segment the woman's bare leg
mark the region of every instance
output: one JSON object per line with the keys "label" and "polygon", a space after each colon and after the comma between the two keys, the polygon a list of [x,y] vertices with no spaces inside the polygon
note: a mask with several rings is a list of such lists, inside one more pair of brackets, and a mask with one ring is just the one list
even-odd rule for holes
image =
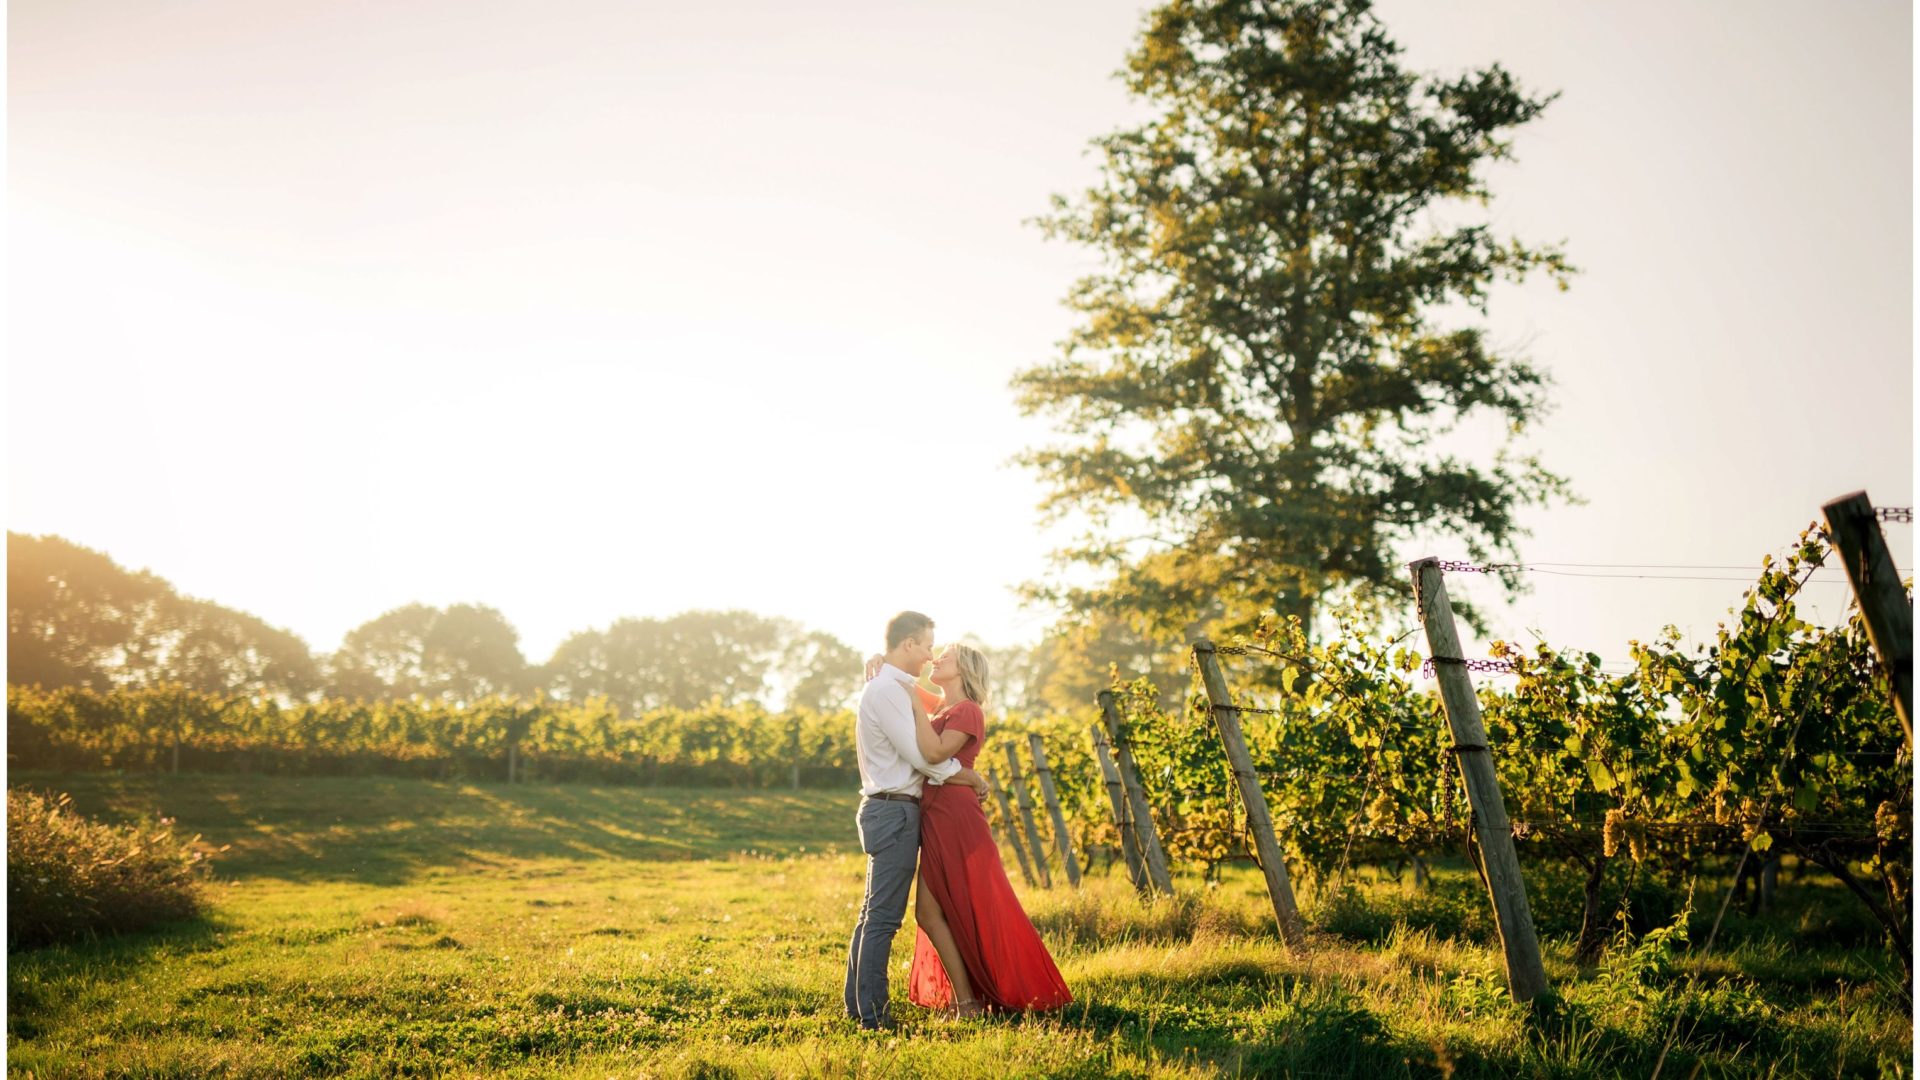
{"label": "woman's bare leg", "polygon": [[937,900],[928,889],[923,875],[917,883],[915,915],[918,926],[925,933],[937,951],[954,990],[954,1003],[963,1015],[971,1015],[978,1007],[961,1008],[965,1003],[974,1002],[974,992],[955,940]]}

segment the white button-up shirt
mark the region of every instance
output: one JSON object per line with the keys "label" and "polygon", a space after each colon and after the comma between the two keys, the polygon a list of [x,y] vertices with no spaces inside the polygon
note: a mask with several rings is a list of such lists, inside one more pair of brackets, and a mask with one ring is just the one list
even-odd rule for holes
{"label": "white button-up shirt", "polygon": [[859,700],[856,725],[856,748],[863,795],[890,793],[920,796],[924,776],[940,784],[961,770],[959,762],[952,758],[931,766],[918,748],[912,704],[907,695],[914,691],[899,682],[912,676],[891,664],[883,664],[878,675],[867,684]]}

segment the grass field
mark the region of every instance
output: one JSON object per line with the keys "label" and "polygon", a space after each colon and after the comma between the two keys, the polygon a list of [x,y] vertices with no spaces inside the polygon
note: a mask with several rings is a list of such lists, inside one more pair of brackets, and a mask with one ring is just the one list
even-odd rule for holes
{"label": "grass field", "polygon": [[[1338,904],[1305,898],[1317,934],[1306,955],[1288,955],[1273,934],[1256,873],[1230,870],[1218,889],[1188,880],[1179,899],[1142,906],[1118,878],[1097,876],[1081,891],[1022,892],[1078,1000],[1054,1017],[947,1021],[906,1006],[897,980],[898,1032],[862,1034],[839,1014],[845,944],[862,887],[848,794],[445,784],[405,780],[11,775],[9,783],[71,792],[79,810],[111,820],[161,812],[220,846],[209,919],[122,939],[9,953],[7,1066],[12,1076],[1144,1076],[1646,1076],[1677,1014],[1681,1037],[1665,1068],[1669,1076],[1907,1076],[1912,1020],[1896,963],[1845,910],[1851,899],[1812,877],[1783,890],[1783,910],[1768,924],[1736,925],[1713,955],[1693,959],[1644,943],[1584,972],[1570,965],[1568,941],[1548,939],[1548,967],[1561,994],[1533,1011],[1508,1003],[1463,871],[1443,869],[1429,894],[1381,879]],[[912,934],[902,932],[894,960],[905,963]]]}

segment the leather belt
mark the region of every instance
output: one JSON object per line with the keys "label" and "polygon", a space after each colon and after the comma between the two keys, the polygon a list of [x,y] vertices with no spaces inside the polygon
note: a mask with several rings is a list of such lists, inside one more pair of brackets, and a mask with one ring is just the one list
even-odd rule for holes
{"label": "leather belt", "polygon": [[917,804],[921,801],[919,796],[896,793],[883,792],[864,796],[870,799],[907,802]]}

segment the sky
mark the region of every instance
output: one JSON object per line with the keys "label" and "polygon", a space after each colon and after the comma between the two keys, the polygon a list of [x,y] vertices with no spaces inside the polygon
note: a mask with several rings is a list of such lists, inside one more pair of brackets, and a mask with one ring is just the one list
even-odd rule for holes
{"label": "sky", "polygon": [[[1053,438],[1046,419],[1019,416],[1007,380],[1051,356],[1073,322],[1060,301],[1092,256],[1045,240],[1029,220],[1098,176],[1086,142],[1144,115],[1114,78],[1146,7],[1128,2],[735,3],[292,0],[12,0],[8,23],[6,517],[9,530],[62,535],[333,650],[352,627],[405,603],[487,603],[506,614],[536,663],[572,631],[695,608],[742,608],[793,619],[868,650],[901,607],[933,613],[944,633],[1005,645],[1037,639],[1052,614],[1020,606],[1013,587],[1052,574],[1045,554],[1068,537],[1038,527],[1039,483],[1010,459]],[[1554,377],[1555,410],[1520,444],[1570,480],[1583,502],[1522,511],[1532,592],[1494,611],[1493,637],[1546,639],[1615,658],[1668,623],[1705,638],[1752,571],[1606,568],[1574,564],[1747,567],[1788,546],[1828,498],[1864,488],[1881,505],[1913,504],[1912,24],[1907,4],[1619,3],[1599,5],[1393,0],[1376,8],[1414,69],[1447,74],[1498,61],[1532,89],[1561,95],[1490,175],[1495,227],[1532,241],[1561,241],[1581,272],[1564,294],[1543,283],[1497,289],[1486,326]],[[1837,571],[1808,587],[1816,615],[1837,617],[1848,591]],[[1446,537],[1426,537],[1400,555],[1465,557]],[[1887,525],[1897,562],[1912,567],[1911,525]],[[1706,582],[1576,575],[1606,573],[1724,577]]]}

